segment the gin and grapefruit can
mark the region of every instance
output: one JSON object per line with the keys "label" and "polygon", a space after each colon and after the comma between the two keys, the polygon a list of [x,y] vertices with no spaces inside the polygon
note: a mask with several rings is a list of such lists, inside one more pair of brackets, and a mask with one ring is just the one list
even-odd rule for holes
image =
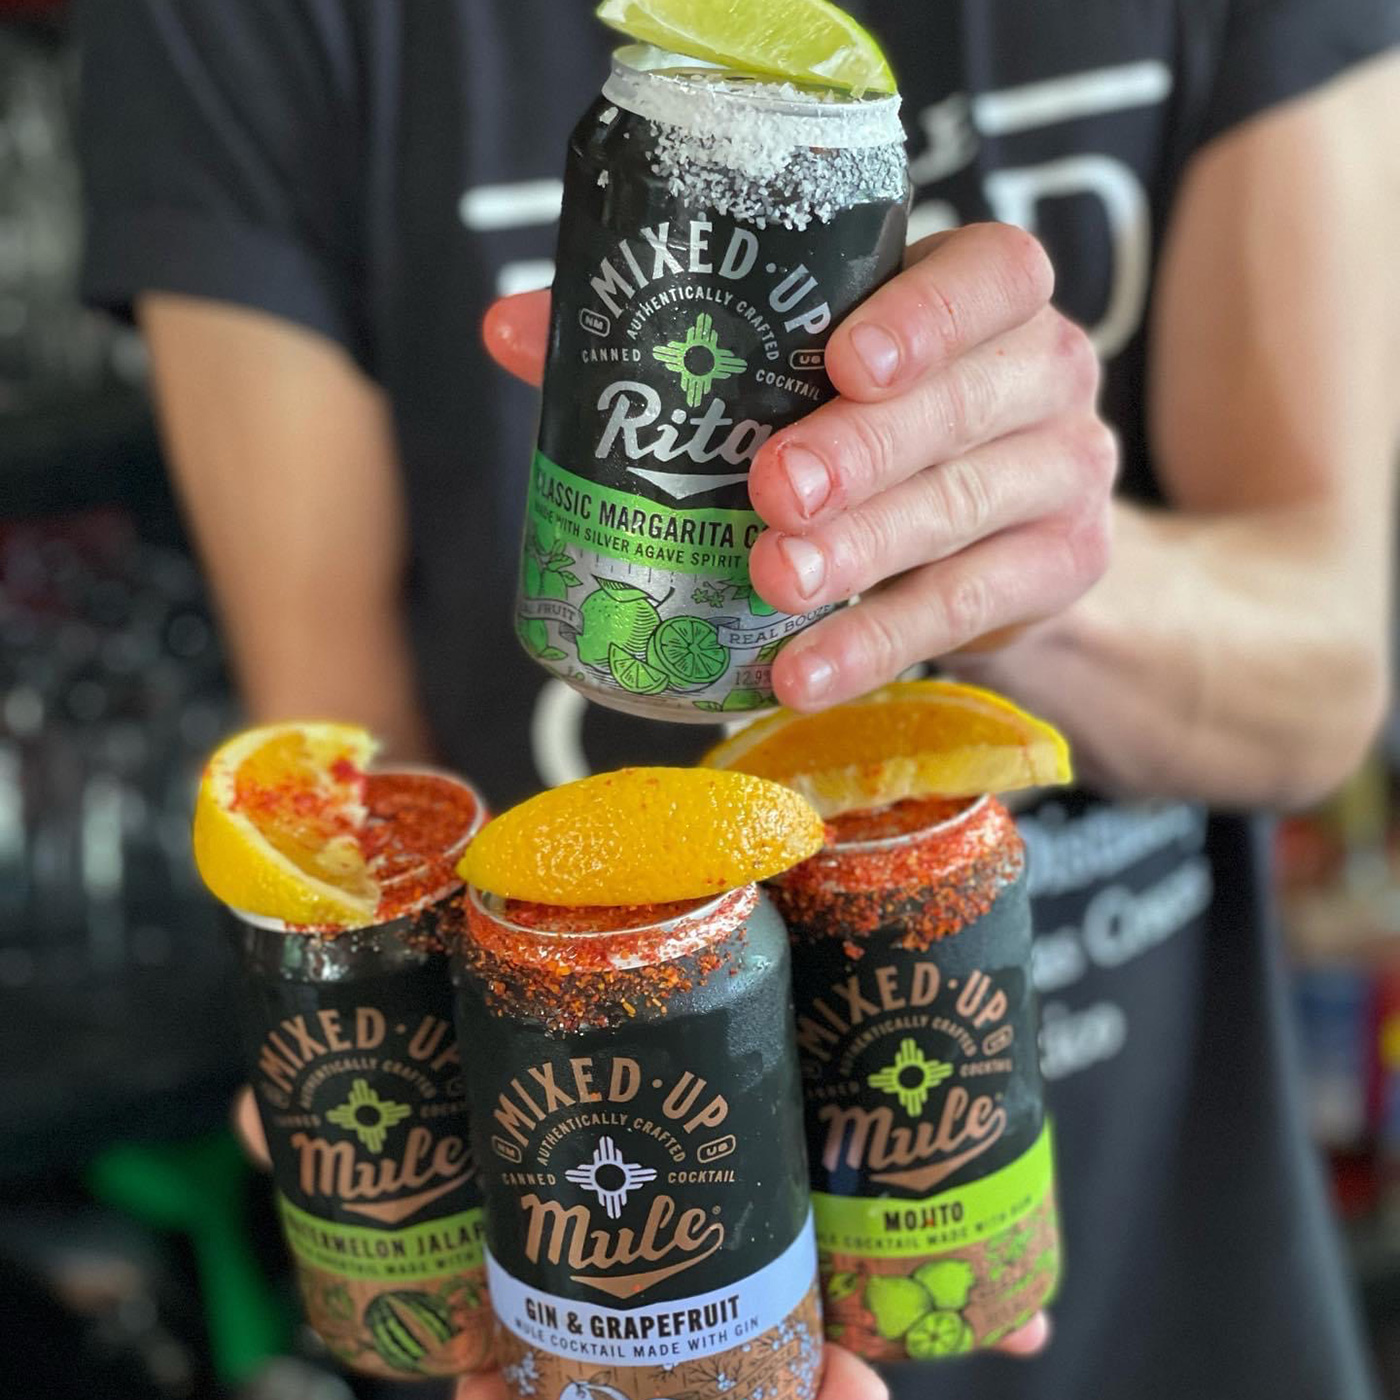
{"label": "gin and grapefruit can", "polygon": [[694,723],[772,707],[771,664],[782,646],[823,614],[778,614],[752,588],[747,561],[763,525],[750,505],[746,481],[754,457],[769,437],[834,396],[823,351],[840,320],[902,265],[910,186],[897,96],[863,98],[753,79],[637,46],[619,51],[603,91],[574,131],[569,147],[540,435],[529,483],[516,627],[523,645],[542,665],[596,702],[637,715]]}
{"label": "gin and grapefruit can", "polygon": [[1024,846],[1009,814],[994,797],[970,801],[914,801],[835,819],[828,848],[770,885],[793,939],[798,1042],[806,1094],[807,1136],[825,1299],[827,1336],[875,1362],[930,1361],[988,1348],[1031,1319],[1053,1294],[1059,1280],[1060,1250],[1050,1134],[1039,1067]]}
{"label": "gin and grapefruit can", "polygon": [[767,899],[750,886],[708,901],[630,909],[562,909],[470,893],[469,928],[455,963],[459,1035],[470,1049],[473,1131],[486,1209],[488,1274],[505,1380],[511,1396],[619,1400],[727,1394],[813,1400],[823,1364],[820,1302],[791,1007],[789,952],[785,930]]}
{"label": "gin and grapefruit can", "polygon": [[[419,772],[366,775],[369,828],[383,835],[380,869],[386,856],[397,869],[381,886],[400,913],[372,926],[348,930],[292,928],[273,919],[229,911],[242,973],[245,1029],[253,1090],[270,1153],[277,1205],[308,1321],[337,1359],[355,1371],[402,1380],[454,1376],[488,1368],[492,1361],[494,1327],[486,1292],[481,1195],[471,1154],[463,1066],[453,1023],[451,984],[442,929],[443,912],[461,893],[440,884],[486,812],[470,786],[446,775]],[[421,852],[393,837],[430,830],[442,848]]]}

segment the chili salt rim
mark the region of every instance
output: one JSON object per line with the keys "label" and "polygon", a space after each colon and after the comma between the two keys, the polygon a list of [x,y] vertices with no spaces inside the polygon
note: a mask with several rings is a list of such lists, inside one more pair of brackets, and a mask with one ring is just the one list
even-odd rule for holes
{"label": "chili salt rim", "polygon": [[316,936],[337,941],[349,939],[355,936],[395,931],[401,925],[407,925],[430,909],[461,891],[464,883],[460,880],[445,885],[435,892],[426,895],[411,907],[383,921],[357,925],[313,924],[295,924],[270,916],[257,915],[230,905],[226,906],[237,919],[259,930],[274,933]]}
{"label": "chili salt rim", "polygon": [[[290,923],[275,917],[255,914],[232,905],[225,905],[236,918],[254,928],[271,933],[307,935],[338,939],[370,933],[391,932],[456,894],[464,887],[465,881],[453,878],[385,920],[356,925]],[[423,776],[441,779],[469,793],[474,801],[473,817],[461,837],[439,855],[397,876],[384,887],[390,890],[409,881],[438,864],[454,864],[490,818],[484,797],[474,784],[459,774],[429,765],[404,765],[385,770],[367,770],[367,776],[376,772],[381,776]]]}
{"label": "chili salt rim", "polygon": [[861,841],[838,842],[826,848],[826,852],[832,854],[854,854],[875,853],[924,840],[932,836],[943,834],[962,824],[969,823],[978,816],[992,799],[992,794],[983,794],[955,815],[919,828],[890,836]]}
{"label": "chili salt rim", "polygon": [[1008,812],[993,794],[985,794],[958,813],[910,832],[828,847],[772,883],[773,897],[793,933],[803,937],[846,938],[850,958],[864,937],[884,928],[898,927],[903,947],[920,950],[955,934],[984,916],[1025,870],[1025,847]]}
{"label": "chili salt rim", "polygon": [[[468,937],[486,955],[498,955],[505,950],[486,946],[472,931],[477,917],[488,922],[494,933],[505,935],[525,947],[550,950],[556,956],[569,946],[585,944],[594,952],[595,960],[605,960],[614,971],[639,970],[688,956],[738,927],[751,916],[761,897],[756,883],[729,890],[699,904],[688,912],[651,924],[639,924],[605,931],[544,930],[517,923],[504,914],[506,899],[473,886],[467,885]],[[628,949],[597,959],[597,950],[611,940],[628,941]]]}
{"label": "chili salt rim", "polygon": [[[392,888],[412,879],[436,864],[456,862],[489,819],[489,811],[483,795],[471,782],[460,775],[429,765],[406,765],[387,770],[380,776],[423,776],[442,779],[468,792],[474,800],[474,813],[470,823],[458,840],[447,847],[438,855],[387,882],[386,888]],[[429,896],[399,917],[413,913],[463,886],[464,881],[459,879],[450,882],[435,894]]]}

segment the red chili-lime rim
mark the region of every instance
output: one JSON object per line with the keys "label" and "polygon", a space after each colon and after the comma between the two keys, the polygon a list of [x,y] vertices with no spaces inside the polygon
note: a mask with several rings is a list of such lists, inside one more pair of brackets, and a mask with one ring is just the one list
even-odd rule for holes
{"label": "red chili-lime rim", "polygon": [[[403,885],[439,864],[453,869],[472,839],[478,834],[490,816],[484,797],[474,784],[457,773],[429,765],[397,765],[391,768],[367,770],[367,776],[422,776],[441,779],[467,792],[473,799],[474,809],[471,821],[460,837],[441,853],[386,882],[380,890],[390,890]],[[260,930],[281,933],[316,933],[357,934],[390,928],[414,917],[460,890],[464,883],[454,877],[386,920],[356,926],[294,924],[274,917],[250,913],[235,906],[226,906],[240,921]]]}
{"label": "red chili-lime rim", "polygon": [[902,845],[913,844],[972,821],[992,799],[992,794],[983,794],[954,815],[913,830],[888,836],[859,841],[840,841],[823,849],[825,853],[870,853],[893,849]]}
{"label": "red chili-lime rim", "polygon": [[[629,970],[671,961],[699,950],[727,928],[734,928],[752,915],[759,902],[758,885],[750,884],[696,902],[694,906],[668,919],[598,931],[573,932],[535,928],[512,920],[504,912],[508,899],[468,885],[467,897],[473,930],[478,918],[488,921],[491,933],[524,951],[588,944],[598,961],[605,961],[615,970]],[[610,942],[624,941],[627,946],[596,956]],[[480,943],[472,931],[467,935]]]}

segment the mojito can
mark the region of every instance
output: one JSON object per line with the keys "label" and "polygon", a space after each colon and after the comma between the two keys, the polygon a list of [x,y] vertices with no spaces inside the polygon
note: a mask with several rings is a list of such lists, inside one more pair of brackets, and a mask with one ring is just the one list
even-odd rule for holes
{"label": "mojito can", "polygon": [[754,457],[770,436],[834,396],[823,358],[828,337],[849,311],[900,267],[906,237],[909,182],[897,96],[862,99],[767,82],[688,62],[638,45],[618,53],[602,96],[582,118],[569,146],[540,434],[529,483],[517,622],[521,642],[545,667],[599,704],[664,720],[712,722],[716,714],[756,711],[772,706],[771,667],[779,648],[830,609],[799,616],[779,615],[752,590],[747,561],[763,524],[750,506],[746,480]]}
{"label": "mojito can", "polygon": [[626,910],[581,910],[503,902],[472,891],[468,932],[455,965],[459,1035],[470,1051],[473,1130],[486,1207],[488,1272],[505,1380],[513,1397],[601,1396],[617,1400],[728,1393],[811,1400],[820,1381],[822,1342],[817,1264],[806,1170],[786,935],[768,900],[751,886],[707,902]]}
{"label": "mojito can", "polygon": [[793,939],[798,1040],[806,1100],[808,1146],[829,1336],[875,1362],[934,1360],[990,1347],[1034,1316],[1058,1285],[1060,1254],[1050,1137],[1039,1069],[1024,848],[1011,817],[995,798],[969,802],[915,801],[836,820],[834,843],[772,885]]}
{"label": "mojito can", "polygon": [[[230,911],[241,968],[251,1079],[271,1158],[277,1205],[308,1321],[336,1357],[356,1371],[403,1380],[454,1376],[491,1365],[493,1325],[486,1293],[482,1204],[470,1147],[463,1070],[453,1023],[451,982],[439,927],[448,892],[412,912],[371,927],[338,932],[294,929],[271,919]],[[368,776],[366,805],[395,813],[430,802],[435,820],[461,826],[459,845],[481,824],[481,800],[463,783],[427,773]],[[410,881],[445,866],[439,861],[401,872]]]}

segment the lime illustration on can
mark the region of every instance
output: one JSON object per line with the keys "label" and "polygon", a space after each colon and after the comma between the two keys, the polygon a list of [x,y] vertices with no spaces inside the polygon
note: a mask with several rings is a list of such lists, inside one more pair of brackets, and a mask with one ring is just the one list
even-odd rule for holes
{"label": "lime illustration on can", "polygon": [[540,436],[529,485],[517,620],[521,644],[546,668],[600,704],[649,717],[698,722],[772,706],[771,665],[783,645],[830,609],[795,617],[777,612],[753,590],[747,561],[764,524],[750,506],[746,481],[754,458],[772,435],[834,396],[823,357],[827,338],[849,311],[899,268],[905,242],[909,185],[897,97],[860,97],[762,80],[635,45],[618,53],[602,96],[586,113],[570,141]]}

